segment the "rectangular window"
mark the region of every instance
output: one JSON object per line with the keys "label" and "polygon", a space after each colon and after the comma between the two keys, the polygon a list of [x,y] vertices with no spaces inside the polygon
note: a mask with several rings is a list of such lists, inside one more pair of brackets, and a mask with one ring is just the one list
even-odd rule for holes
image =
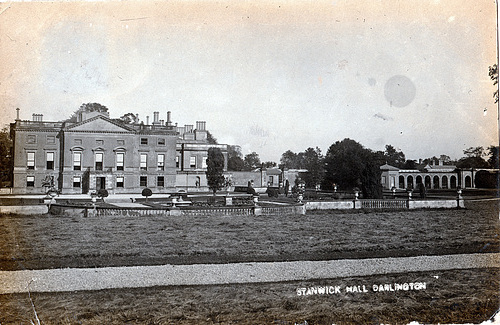
{"label": "rectangular window", "polygon": [[95,170],[103,170],[103,153],[96,153],[95,156]]}
{"label": "rectangular window", "polygon": [[54,153],[52,152],[47,152],[46,155],[46,169],[49,170],[53,170],[54,168]]}
{"label": "rectangular window", "polygon": [[140,144],[143,145],[148,145],[148,138],[140,138]]}
{"label": "rectangular window", "polygon": [[178,156],[177,155],[175,160],[176,164],[176,168],[179,168],[180,166],[180,157]]}
{"label": "rectangular window", "polygon": [[140,157],[140,170],[147,170],[147,154],[141,154]]}
{"label": "rectangular window", "polygon": [[123,188],[124,186],[124,177],[122,176],[118,176],[116,179],[116,187],[119,188]]}
{"label": "rectangular window", "polygon": [[124,153],[117,153],[116,156],[116,170],[119,171],[123,171],[124,169]]}
{"label": "rectangular window", "polygon": [[147,187],[147,176],[140,176],[140,186],[143,187]]}
{"label": "rectangular window", "polygon": [[55,144],[55,136],[47,136],[47,144]]}
{"label": "rectangular window", "polygon": [[158,138],[157,144],[159,145],[163,145],[162,146],[166,144],[164,143],[166,143],[164,138]]}
{"label": "rectangular window", "polygon": [[125,140],[120,140],[122,139],[118,140],[117,139],[117,144],[120,145],[124,145],[125,144]]}
{"label": "rectangular window", "polygon": [[35,177],[33,176],[27,176],[26,180],[27,180],[26,186],[29,187],[34,187],[35,183],[34,185],[35,181]]}
{"label": "rectangular window", "polygon": [[164,187],[164,176],[158,176],[157,179],[157,186],[160,187]]}
{"label": "rectangular window", "polygon": [[35,153],[33,152],[28,152],[27,155],[27,169],[35,169]]}
{"label": "rectangular window", "polygon": [[77,145],[81,145],[82,143],[82,139],[74,139],[74,143]]}
{"label": "rectangular window", "polygon": [[99,145],[103,145],[104,143],[104,141],[102,140],[96,140],[96,144]]}
{"label": "rectangular window", "polygon": [[202,160],[202,168],[207,168],[207,157],[203,157]]}
{"label": "rectangular window", "polygon": [[81,186],[81,177],[79,176],[74,176],[73,179],[73,187],[76,188],[80,188]]}
{"label": "rectangular window", "polygon": [[80,152],[74,152],[73,155],[73,169],[76,170],[81,170],[81,163],[82,153]]}
{"label": "rectangular window", "polygon": [[190,168],[196,168],[196,157],[190,157]]}
{"label": "rectangular window", "polygon": [[36,142],[36,135],[28,135],[27,138],[27,143],[30,144],[35,144]]}
{"label": "rectangular window", "polygon": [[160,171],[164,171],[164,165],[165,167],[164,161],[165,155],[163,154],[158,154],[158,170]]}

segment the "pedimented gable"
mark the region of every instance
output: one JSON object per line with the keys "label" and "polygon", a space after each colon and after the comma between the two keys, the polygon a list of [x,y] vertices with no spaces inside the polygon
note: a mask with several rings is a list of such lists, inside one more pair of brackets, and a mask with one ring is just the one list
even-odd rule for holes
{"label": "pedimented gable", "polygon": [[132,132],[132,130],[124,126],[122,126],[102,116],[97,116],[92,118],[73,125],[66,128],[69,131],[82,131],[103,132]]}

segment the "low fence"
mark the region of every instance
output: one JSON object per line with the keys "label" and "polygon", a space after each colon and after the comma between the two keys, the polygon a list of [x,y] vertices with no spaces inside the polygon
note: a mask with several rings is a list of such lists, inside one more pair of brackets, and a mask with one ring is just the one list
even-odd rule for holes
{"label": "low fence", "polygon": [[361,202],[361,208],[364,209],[404,209],[408,207],[408,202],[409,201],[405,200],[393,199],[395,200],[360,200]]}
{"label": "low fence", "polygon": [[458,199],[426,200],[400,199],[377,200],[365,199],[345,201],[314,202],[309,202],[305,203],[305,210],[324,210],[347,209],[422,209],[427,208],[431,209],[450,208],[464,208],[464,202],[463,198],[456,198]]}
{"label": "low fence", "polygon": [[56,204],[52,204],[49,211],[51,214],[58,215],[65,214],[78,215],[86,217],[95,216],[142,216],[155,215],[178,216],[226,216],[279,215],[305,214],[306,210],[303,204],[275,207],[250,206],[234,207],[236,206],[218,207],[180,207],[157,209],[158,208],[115,207],[87,207]]}

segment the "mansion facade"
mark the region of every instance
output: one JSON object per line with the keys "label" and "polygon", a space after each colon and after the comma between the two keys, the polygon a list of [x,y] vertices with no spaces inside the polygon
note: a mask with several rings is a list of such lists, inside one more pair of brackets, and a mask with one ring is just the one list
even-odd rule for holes
{"label": "mansion facade", "polygon": [[105,189],[112,193],[140,193],[143,188],[151,188],[154,193],[165,193],[189,188],[190,190],[206,188],[206,163],[208,148],[213,147],[220,148],[225,158],[225,166],[227,166],[227,145],[219,144],[210,144],[207,136],[206,123],[202,121],[196,122],[196,129],[192,124],[179,127],[171,122],[171,113],[167,112],[167,121],[159,120],[159,112],[154,112],[152,123],[138,122],[138,118],[128,123],[119,119],[110,119],[108,112],[92,111],[79,111],[76,117],[62,122],[45,122],[41,114],[33,114],[33,121],[19,120],[19,109],[16,121],[10,124],[10,133],[13,143],[13,181],[12,194],[41,194],[47,192],[47,184],[51,183],[63,194],[83,194]]}

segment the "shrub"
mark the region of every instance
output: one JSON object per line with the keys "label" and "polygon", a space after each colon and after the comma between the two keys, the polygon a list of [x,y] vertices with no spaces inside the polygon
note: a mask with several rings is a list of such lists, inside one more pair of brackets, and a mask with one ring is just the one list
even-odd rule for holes
{"label": "shrub", "polygon": [[146,201],[147,201],[149,196],[153,196],[151,195],[153,194],[151,189],[147,188],[144,188],[142,191],[142,196],[146,197]]}
{"label": "shrub", "polygon": [[109,194],[107,190],[105,189],[99,189],[97,193],[97,195],[103,202],[105,197],[108,197]]}

